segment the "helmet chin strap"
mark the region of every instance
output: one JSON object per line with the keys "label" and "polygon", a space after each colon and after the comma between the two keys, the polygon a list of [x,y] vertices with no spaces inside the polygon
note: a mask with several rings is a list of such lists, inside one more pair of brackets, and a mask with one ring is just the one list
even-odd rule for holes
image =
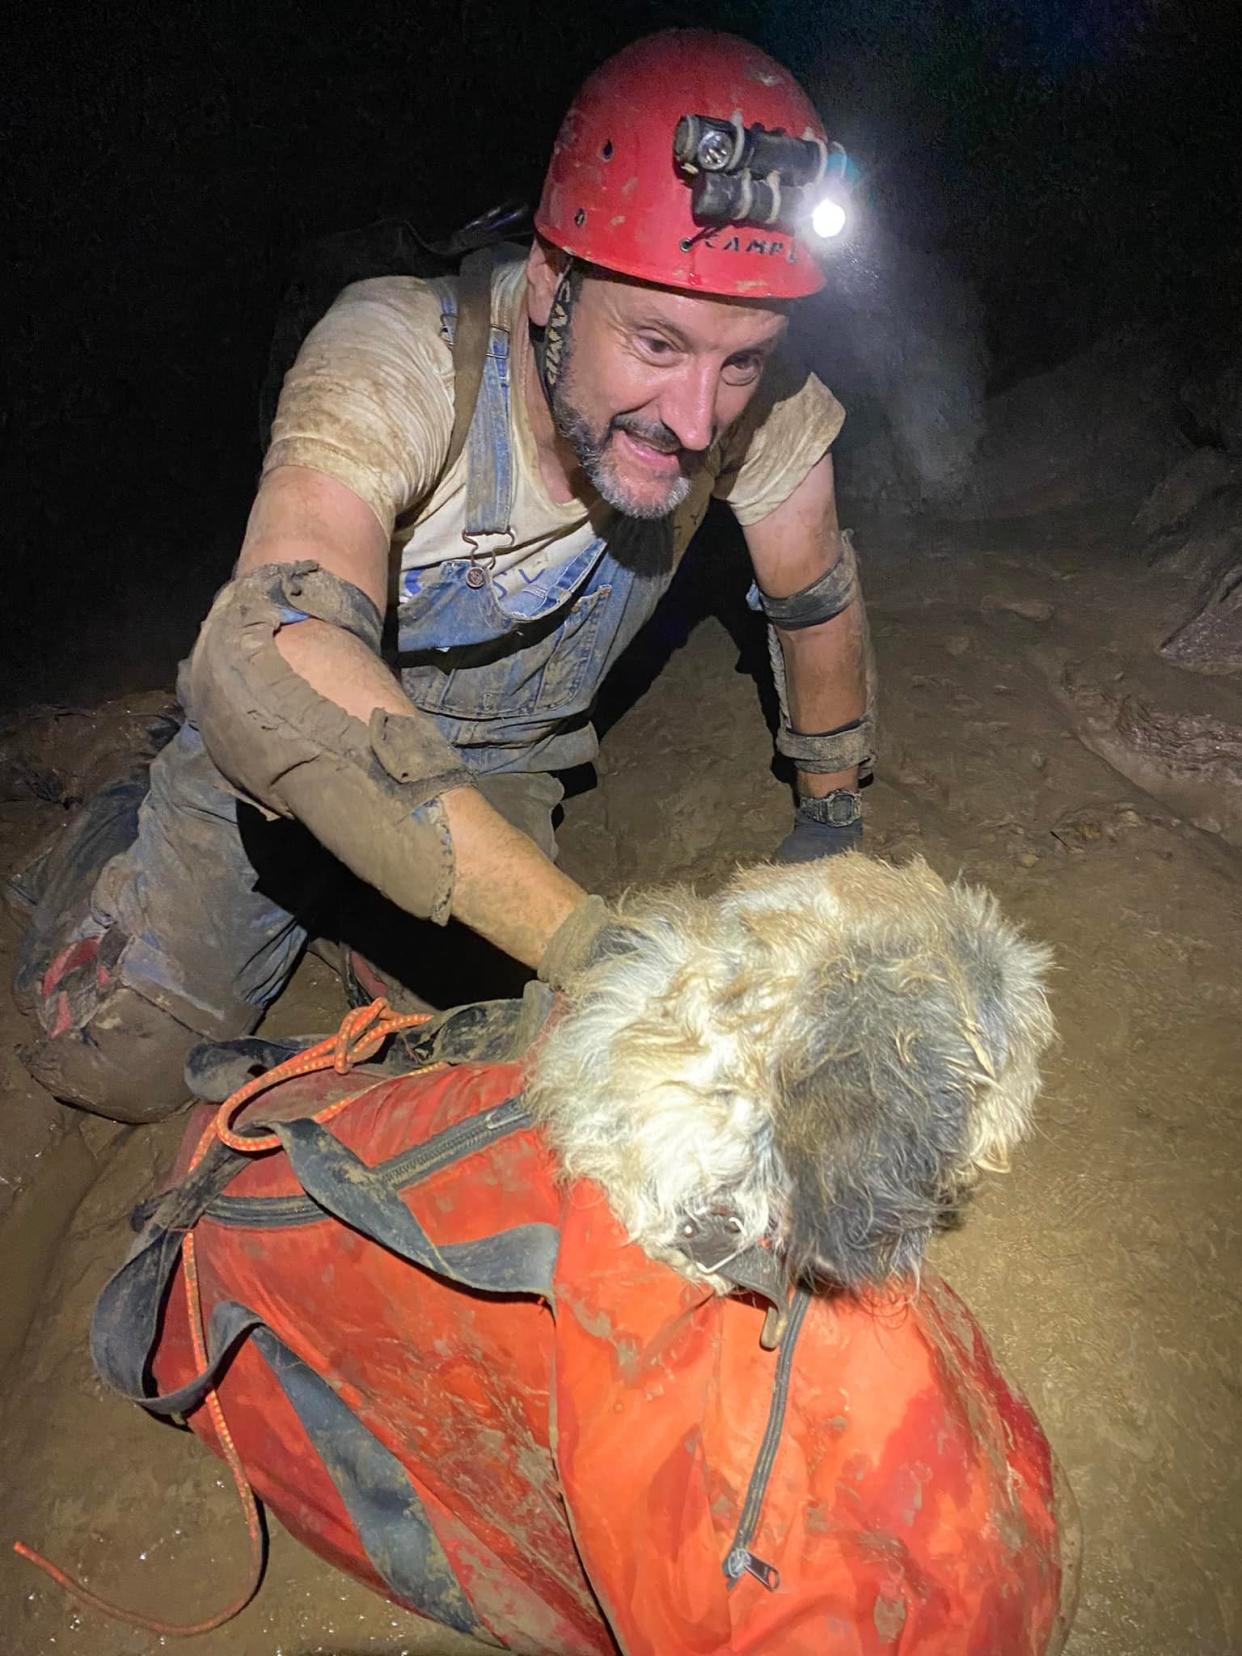
{"label": "helmet chin strap", "polygon": [[553,403],[554,392],[561,375],[568,343],[572,308],[581,273],[572,256],[568,256],[553,296],[545,327],[532,329],[532,342],[540,381],[550,408]]}

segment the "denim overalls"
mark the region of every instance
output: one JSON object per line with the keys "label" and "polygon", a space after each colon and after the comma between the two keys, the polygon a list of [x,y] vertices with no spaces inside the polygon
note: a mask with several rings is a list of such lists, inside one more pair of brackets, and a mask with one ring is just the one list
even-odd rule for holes
{"label": "denim overalls", "polygon": [[[429,568],[402,568],[397,633],[401,683],[414,705],[428,713],[476,771],[548,771],[568,768],[593,759],[598,746],[587,716],[601,680],[651,612],[672,577],[672,555],[651,557],[651,540],[669,535],[666,521],[639,526],[617,518],[615,535],[623,538],[622,562],[608,544],[612,537],[595,537],[566,564],[526,580],[519,565],[499,580],[488,570],[486,556],[456,558]],[[468,469],[466,536],[484,538],[508,534],[514,479],[510,431],[510,343],[507,331],[493,328],[467,445]],[[450,338],[456,322],[452,285],[439,282],[444,330]],[[639,536],[647,541],[644,558],[634,557]]]}

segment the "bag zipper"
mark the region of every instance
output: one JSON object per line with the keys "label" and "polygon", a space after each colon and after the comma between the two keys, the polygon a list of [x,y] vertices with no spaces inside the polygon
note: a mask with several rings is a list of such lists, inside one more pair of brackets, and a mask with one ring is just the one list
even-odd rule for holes
{"label": "bag zipper", "polygon": [[768,1418],[733,1539],[723,1563],[730,1590],[744,1574],[751,1574],[769,1591],[776,1591],[780,1584],[780,1572],[775,1566],[755,1554],[750,1546],[760,1518],[763,1502],[782,1434],[796,1344],[810,1301],[810,1294],[805,1289],[797,1289],[791,1306],[776,1368]]}
{"label": "bag zipper", "polygon": [[[442,1130],[431,1138],[374,1167],[371,1175],[387,1190],[402,1190],[483,1146],[497,1141],[532,1123],[519,1095]],[[290,1226],[311,1223],[332,1217],[309,1196],[231,1197],[224,1193],[205,1209],[205,1217],[221,1225],[260,1228]]]}

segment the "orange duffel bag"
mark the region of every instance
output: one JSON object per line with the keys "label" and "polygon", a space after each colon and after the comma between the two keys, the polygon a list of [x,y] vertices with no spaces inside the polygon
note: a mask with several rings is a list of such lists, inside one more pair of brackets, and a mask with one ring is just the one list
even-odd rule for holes
{"label": "orange duffel bag", "polygon": [[[622,1651],[631,1656],[779,1652],[794,1656],[1021,1656],[1061,1649],[1072,1580],[1058,1534],[1059,1487],[1049,1446],[1027,1403],[1002,1377],[970,1312],[934,1271],[858,1292],[788,1288],[765,1247],[733,1248],[728,1214],[685,1224],[686,1272],[632,1244],[597,1182],[569,1176],[526,1105],[527,1061],[499,1062],[497,1029],[517,1019],[516,1002],[451,1013],[408,1051],[413,1074],[304,1076],[267,1089],[221,1140],[201,1109],[187,1134],[181,1183],[161,1199],[96,1311],[92,1347],[103,1377],[153,1410],[180,1414],[217,1449],[218,1430],[200,1401],[211,1383],[249,1481],[286,1527],[323,1557],[406,1607],[468,1634],[532,1656]],[[190,1313],[203,1317],[208,1368],[196,1373]],[[193,1232],[195,1294],[185,1293],[182,1239]],[[247,1120],[275,1137],[247,1141]]]}

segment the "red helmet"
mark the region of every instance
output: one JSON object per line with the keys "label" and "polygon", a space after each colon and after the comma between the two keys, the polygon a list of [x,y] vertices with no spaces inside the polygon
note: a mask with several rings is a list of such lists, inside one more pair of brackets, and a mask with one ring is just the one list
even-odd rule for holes
{"label": "red helmet", "polygon": [[560,127],[534,224],[545,239],[584,261],[664,286],[701,293],[754,298],[791,299],[811,295],[823,285],[823,274],[804,236],[733,214],[713,225],[695,216],[690,177],[694,169],[677,165],[673,138],[684,116],[714,117],[727,149],[735,132],[740,155],[745,128],[809,141],[792,147],[822,158],[821,177],[830,154],[816,110],[788,71],[750,43],[729,34],[696,30],[671,30],[640,39],[604,63],[583,85]]}

